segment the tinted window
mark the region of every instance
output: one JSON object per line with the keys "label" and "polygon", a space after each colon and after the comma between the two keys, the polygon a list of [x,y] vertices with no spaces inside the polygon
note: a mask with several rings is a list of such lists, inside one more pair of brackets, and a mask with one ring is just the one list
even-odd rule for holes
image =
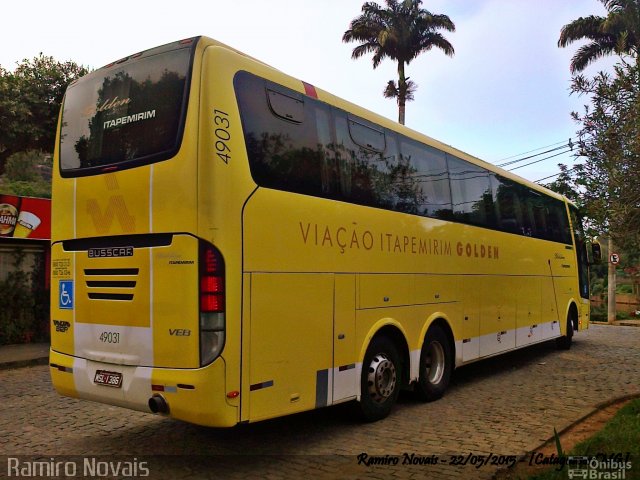
{"label": "tinted window", "polygon": [[545,197],[545,203],[547,218],[547,239],[568,244],[572,243],[566,209],[564,202],[550,197]]}
{"label": "tinted window", "polygon": [[451,185],[451,191],[454,217],[457,221],[482,226],[494,226],[494,210],[492,192],[490,187],[489,172],[482,168],[453,156],[447,155]]}
{"label": "tinted window", "polygon": [[[342,195],[346,200],[363,205],[376,206],[388,205],[388,191],[378,190],[377,186],[384,185],[388,172],[382,151],[374,150],[369,147],[364,147],[352,140],[352,127],[355,123],[346,117],[346,113],[334,110],[336,131],[336,157],[338,164],[340,191]],[[377,134],[369,128],[368,139],[361,134],[360,138],[364,143],[368,140],[375,141]],[[359,121],[358,132],[364,134],[365,130]]]}
{"label": "tinted window", "polygon": [[362,123],[364,121],[350,118],[349,121],[349,129],[351,137],[356,144],[360,147],[378,152],[383,152],[385,149],[385,137],[383,131],[373,126],[369,126]]}
{"label": "tinted window", "polygon": [[579,278],[579,285],[580,293],[582,298],[589,298],[589,286],[588,261],[586,239],[584,233],[580,216],[576,208],[572,206],[570,209],[571,221],[573,228],[574,235]]}
{"label": "tinted window", "polygon": [[175,154],[180,143],[187,97],[191,52],[189,46],[171,50],[161,46],[138,58],[97,71],[81,79],[67,90],[63,107],[61,138],[61,168],[63,175],[96,173],[103,167],[117,164],[121,167],[147,163],[167,158]]}
{"label": "tinted window", "polygon": [[492,175],[491,180],[496,209],[496,224],[498,229],[508,232],[524,234],[523,220],[520,199],[522,193],[520,185],[510,180],[497,175]]}
{"label": "tinted window", "polygon": [[453,220],[468,224],[565,243],[571,243],[566,210],[563,203],[467,161],[420,143],[306,96],[245,72],[239,72],[234,79],[251,171],[255,182],[261,186],[418,215]]}
{"label": "tinted window", "polygon": [[401,142],[401,163],[406,169],[406,173],[401,179],[401,184],[404,191],[416,193],[411,200],[416,203],[415,213],[425,216],[430,216],[440,218],[451,218],[451,195],[445,154],[431,147],[404,138]]}
{"label": "tinted window", "polygon": [[254,76],[244,73],[236,75],[235,84],[240,104],[247,151],[254,180],[260,185],[272,188],[320,196],[332,196],[334,192],[335,163],[331,151],[329,117],[328,109],[297,98],[294,92],[283,93],[282,88]]}
{"label": "tinted window", "polygon": [[282,118],[297,123],[301,123],[304,119],[304,102],[301,95],[295,96],[287,95],[267,88],[267,93],[269,105],[273,113]]}

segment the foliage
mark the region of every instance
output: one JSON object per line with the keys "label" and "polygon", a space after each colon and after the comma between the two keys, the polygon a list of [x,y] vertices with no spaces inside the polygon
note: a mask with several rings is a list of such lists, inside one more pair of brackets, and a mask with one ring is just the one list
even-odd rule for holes
{"label": "foliage", "polygon": [[572,74],[583,70],[591,63],[604,56],[613,54],[620,55],[629,55],[637,57],[640,52],[640,0],[601,0],[608,12],[606,17],[595,16],[581,17],[566,25],[562,29],[558,43],[558,47],[565,47],[571,43],[585,39],[590,41],[578,49],[571,62],[570,67]]}
{"label": "foliage", "polygon": [[0,138],[0,174],[4,171],[5,162],[13,153],[31,150],[39,150],[53,153],[57,120],[62,99],[67,86],[71,81],[89,72],[86,68],[71,61],[59,62],[41,53],[37,58],[23,60],[16,68],[14,72],[10,72],[0,66]]}
{"label": "foliage", "polygon": [[5,167],[5,174],[10,181],[34,181],[38,179],[39,175],[37,167],[41,160],[41,154],[33,151],[27,152],[19,152],[8,158]]}
{"label": "foliage", "polygon": [[407,100],[412,100],[416,85],[405,76],[405,66],[421,54],[435,47],[441,49],[447,56],[453,56],[454,52],[453,45],[437,30],[455,31],[455,26],[448,16],[431,13],[421,7],[422,0],[385,0],[386,9],[373,2],[366,2],[362,7],[362,15],[352,20],[350,27],[343,35],[342,42],[361,42],[352,52],[352,58],[356,59],[366,54],[373,53],[373,65],[374,69],[386,58],[396,61],[398,66],[398,82],[389,81],[384,91],[385,98],[396,98],[399,108],[399,123],[405,124],[405,105]]}
{"label": "foliage", "polygon": [[5,175],[0,176],[0,192],[5,194],[46,198],[51,198],[51,172],[52,164],[51,155],[36,151],[28,151],[15,153],[8,158],[5,167]]}
{"label": "foliage", "polygon": [[25,253],[19,249],[14,252],[13,270],[8,275],[6,280],[0,282],[0,304],[4,306],[0,311],[0,344],[27,343],[34,340],[39,341],[46,340],[48,336],[49,320],[49,293],[42,288],[44,272],[44,259],[40,254],[36,258],[36,264],[31,272],[24,271]]}
{"label": "foliage", "polygon": [[590,80],[581,75],[575,76],[572,83],[572,93],[591,96],[591,105],[585,106],[583,113],[573,112],[572,116],[579,125],[577,158],[585,159],[584,163],[570,170],[565,167],[557,182],[573,190],[577,201],[588,221],[592,234],[609,233],[618,247],[628,251],[630,256],[637,259],[640,248],[640,182],[638,176],[640,169],[640,74],[640,63],[630,64],[622,62],[615,66],[613,74],[602,72]]}
{"label": "foliage", "polygon": [[[618,468],[604,469],[594,469],[598,476],[588,478],[640,478],[638,471],[638,461],[640,457],[640,444],[637,440],[640,436],[640,399],[634,399],[620,409],[612,419],[598,433],[579,443],[568,454],[572,456],[581,456],[592,457],[599,456],[599,461],[604,461],[603,455],[611,455],[611,459],[621,463],[631,462],[631,469],[625,469],[625,477],[614,477],[613,474],[618,473]],[[538,480],[567,479],[567,465],[560,469],[554,468],[543,473],[529,478]]]}

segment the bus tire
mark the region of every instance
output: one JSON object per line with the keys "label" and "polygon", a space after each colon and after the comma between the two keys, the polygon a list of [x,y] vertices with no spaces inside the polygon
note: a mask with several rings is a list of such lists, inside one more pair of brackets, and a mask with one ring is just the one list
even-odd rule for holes
{"label": "bus tire", "polygon": [[415,388],[416,393],[419,399],[423,401],[433,401],[442,397],[449,383],[453,370],[453,357],[451,349],[451,344],[447,336],[441,327],[434,325],[428,331],[425,337],[421,351],[419,367],[419,378]]}
{"label": "bus tire", "polygon": [[366,352],[362,368],[361,379],[361,390],[360,409],[364,420],[370,422],[379,420],[388,416],[397,399],[400,389],[402,376],[400,359],[397,348],[391,340],[384,336],[378,336],[373,339]]}
{"label": "bus tire", "polygon": [[570,313],[567,318],[566,335],[556,339],[556,344],[558,349],[565,350],[569,350],[571,347],[574,330],[573,316]]}

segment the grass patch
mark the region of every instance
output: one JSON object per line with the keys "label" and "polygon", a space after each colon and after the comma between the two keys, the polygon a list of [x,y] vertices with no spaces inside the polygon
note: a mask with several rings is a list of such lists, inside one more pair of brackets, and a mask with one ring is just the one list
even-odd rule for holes
{"label": "grass patch", "polygon": [[[619,469],[596,469],[598,475],[594,476],[590,471],[587,477],[572,477],[576,478],[590,478],[613,479],[640,480],[640,399],[634,399],[618,411],[616,415],[607,423],[603,429],[590,438],[576,445],[566,456],[574,456],[597,457],[600,462],[606,459],[613,459],[619,463],[631,461],[631,468],[623,472],[624,476],[620,476]],[[568,469],[566,465],[561,471],[551,470],[529,477],[530,480],[551,480],[568,478]]]}

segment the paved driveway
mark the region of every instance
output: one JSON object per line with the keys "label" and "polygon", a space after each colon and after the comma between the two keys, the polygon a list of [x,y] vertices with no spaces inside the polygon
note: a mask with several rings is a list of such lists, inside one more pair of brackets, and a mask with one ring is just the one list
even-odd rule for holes
{"label": "paved driveway", "polygon": [[[22,468],[37,455],[64,468],[69,461],[77,463],[76,478],[101,468],[113,479],[113,468],[128,467],[139,476],[148,471],[150,478],[329,478],[490,478],[502,463],[533,449],[553,434],[594,409],[600,403],[623,395],[640,394],[640,327],[595,326],[576,335],[571,351],[558,351],[552,342],[464,367],[456,372],[453,383],[443,400],[423,405],[404,393],[390,418],[373,424],[359,424],[354,418],[349,404],[231,429],[209,429],[142,413],[57,396],[51,387],[47,366],[0,371],[0,451],[19,460],[0,455],[0,477],[7,474],[7,466]],[[483,456],[491,461],[480,466]]]}

